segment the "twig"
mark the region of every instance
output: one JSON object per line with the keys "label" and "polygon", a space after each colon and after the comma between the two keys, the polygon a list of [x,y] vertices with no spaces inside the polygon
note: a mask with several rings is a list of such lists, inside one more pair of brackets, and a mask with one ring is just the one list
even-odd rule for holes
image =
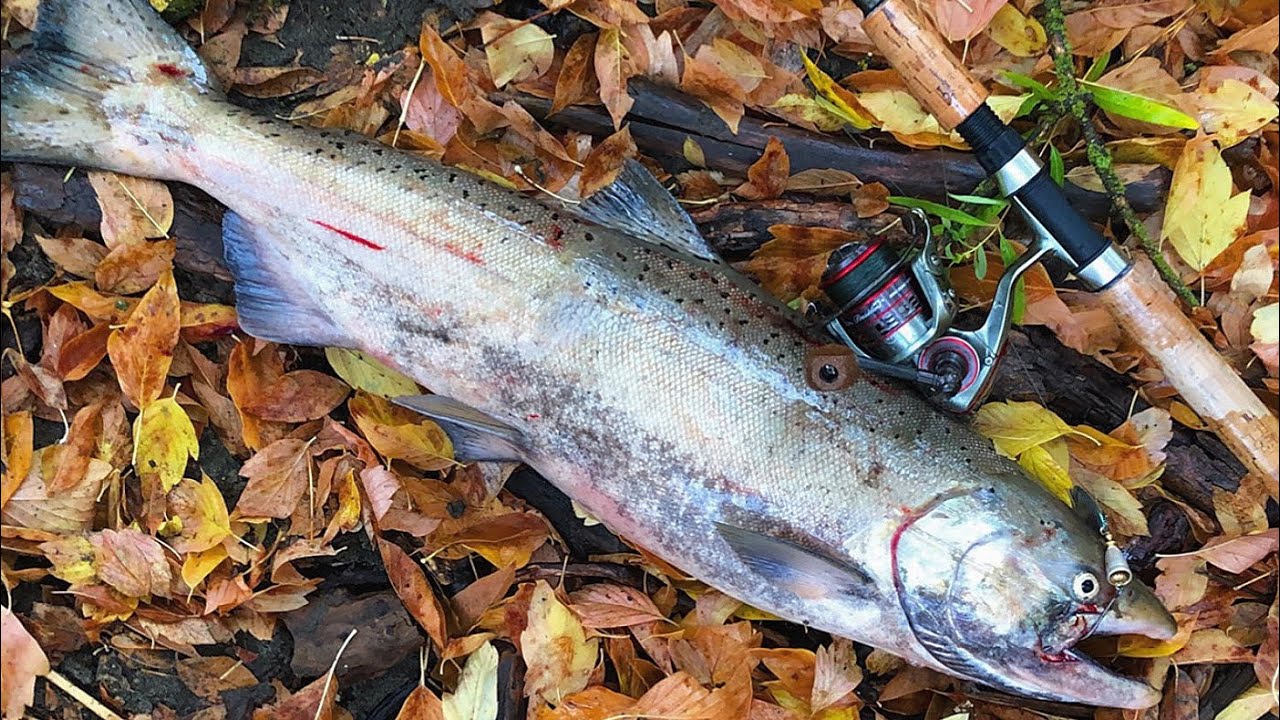
{"label": "twig", "polygon": [[55,670],[50,670],[45,677],[48,681],[85,707],[89,711],[102,720],[124,720],[122,718]]}
{"label": "twig", "polygon": [[1168,263],[1158,243],[1153,239],[1126,199],[1124,184],[1114,170],[1111,155],[1090,120],[1091,95],[1077,84],[1069,40],[1066,35],[1065,18],[1060,0],[1045,0],[1044,28],[1049,38],[1055,76],[1060,89],[1064,111],[1075,119],[1085,140],[1087,157],[1101,180],[1114,209],[1151,259],[1161,277],[1183,301],[1194,307],[1201,303]]}

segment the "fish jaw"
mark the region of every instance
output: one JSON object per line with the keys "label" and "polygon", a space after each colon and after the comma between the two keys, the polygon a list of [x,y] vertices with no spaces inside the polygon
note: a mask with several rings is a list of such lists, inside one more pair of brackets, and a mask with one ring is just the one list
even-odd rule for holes
{"label": "fish jaw", "polygon": [[1134,580],[1121,588],[1115,602],[1098,620],[1091,634],[1098,635],[1120,635],[1124,634],[1139,635],[1162,641],[1171,640],[1178,632],[1177,622],[1164,606],[1154,592],[1143,583]]}

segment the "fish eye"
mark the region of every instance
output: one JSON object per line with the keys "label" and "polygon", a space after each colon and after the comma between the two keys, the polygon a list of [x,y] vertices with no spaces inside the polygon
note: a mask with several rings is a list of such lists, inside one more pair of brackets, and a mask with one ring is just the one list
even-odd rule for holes
{"label": "fish eye", "polygon": [[1085,571],[1076,575],[1073,581],[1073,593],[1076,599],[1082,602],[1086,602],[1090,601],[1096,597],[1100,589],[1100,585],[1096,576],[1092,572]]}

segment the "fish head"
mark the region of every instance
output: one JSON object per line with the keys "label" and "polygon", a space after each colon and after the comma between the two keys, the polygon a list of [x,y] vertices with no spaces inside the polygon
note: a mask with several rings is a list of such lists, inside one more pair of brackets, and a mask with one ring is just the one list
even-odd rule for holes
{"label": "fish head", "polygon": [[945,494],[906,514],[893,537],[891,552],[895,588],[910,628],[927,655],[950,672],[1015,694],[1042,699],[1129,708],[1146,708],[1159,701],[1160,694],[1146,683],[1114,673],[1074,648],[1079,641],[1092,634],[1134,633],[1165,640],[1176,633],[1176,623],[1148,587],[1135,580],[1117,588],[1108,581],[1104,563],[1105,543],[1101,534],[1057,499],[1022,477],[1010,477],[1007,481]]}

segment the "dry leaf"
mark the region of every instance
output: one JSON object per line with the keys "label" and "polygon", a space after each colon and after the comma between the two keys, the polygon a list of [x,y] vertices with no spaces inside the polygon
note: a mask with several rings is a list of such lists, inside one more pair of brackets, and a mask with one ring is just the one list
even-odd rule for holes
{"label": "dry leaf", "polygon": [[95,549],[98,578],[125,596],[133,598],[148,598],[152,596],[168,596],[172,577],[165,549],[154,537],[135,530],[126,528],[118,531],[107,529],[89,538]]}
{"label": "dry leaf", "polygon": [[529,604],[526,628],[520,635],[521,652],[527,667],[525,687],[525,695],[531,698],[531,702],[552,701],[584,689],[596,665],[598,653],[598,639],[587,639],[582,623],[557,597],[546,581],[538,581]]}
{"label": "dry leaf", "polygon": [[174,215],[174,204],[167,186],[159,181],[94,170],[88,172],[88,178],[96,194],[102,217],[100,230],[107,247],[113,249],[121,245],[141,243],[147,239],[167,237]]}
{"label": "dry leaf", "polygon": [[1173,245],[1179,256],[1196,270],[1202,270],[1235,240],[1239,232],[1244,229],[1249,206],[1249,192],[1233,194],[1231,173],[1213,141],[1204,136],[1187,143],[1175,169],[1167,201],[1161,235]]}
{"label": "dry leaf", "polygon": [[749,200],[761,200],[777,198],[787,189],[790,176],[790,162],[786,151],[781,142],[775,137],[770,137],[761,157],[749,167],[747,173],[748,181],[734,191],[738,195]]}
{"label": "dry leaf", "polygon": [[107,342],[108,354],[115,369],[121,388],[134,407],[142,408],[158,398],[163,391],[180,330],[180,306],[176,286],[171,272],[166,272],[143,297],[121,329],[113,330]]}
{"label": "dry leaf", "polygon": [[417,563],[397,545],[378,537],[377,545],[391,585],[410,614],[425,631],[438,650],[443,650],[448,642],[448,634],[445,610]]}
{"label": "dry leaf", "polygon": [[163,398],[148,404],[137,417],[134,424],[134,466],[139,476],[155,480],[164,493],[168,493],[182,478],[186,468],[188,458],[199,460],[199,442],[190,418],[174,398]]}
{"label": "dry leaf", "polygon": [[292,438],[283,438],[265,447],[244,463],[240,470],[240,475],[249,479],[236,505],[236,515],[248,518],[288,518],[293,514],[312,479],[311,462],[311,442]]}
{"label": "dry leaf", "polygon": [[496,87],[500,89],[511,83],[539,78],[550,69],[554,59],[553,37],[535,24],[503,17],[491,12],[486,12],[477,20],[485,46],[485,52],[491,77]]}
{"label": "dry leaf", "polygon": [[44,652],[19,619],[6,605],[0,608],[0,634],[3,651],[0,663],[3,690],[0,694],[4,720],[18,720],[25,717],[26,708],[33,703],[36,678],[46,675],[50,669],[49,662]]}
{"label": "dry leaf", "polygon": [[497,687],[498,677],[498,653],[487,641],[469,656],[459,679],[457,689],[454,693],[445,694],[442,701],[445,720],[496,720],[498,709]]}

